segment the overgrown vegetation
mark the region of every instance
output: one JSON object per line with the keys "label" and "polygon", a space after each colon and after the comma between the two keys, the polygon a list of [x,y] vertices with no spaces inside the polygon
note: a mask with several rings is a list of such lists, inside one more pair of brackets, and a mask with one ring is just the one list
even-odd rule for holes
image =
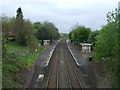
{"label": "overgrown vegetation", "polygon": [[111,86],[114,87],[120,87],[120,82],[119,80],[120,76],[120,72],[119,74],[118,69],[119,57],[118,59],[119,53],[118,54],[119,47],[118,49],[119,45],[119,37],[118,39],[119,33],[118,34],[119,30],[119,23],[118,23],[120,19],[118,16],[119,15],[119,11],[117,8],[116,10],[108,13],[107,16],[107,22],[108,20],[107,24],[102,27],[100,31],[100,35],[98,39],[97,38],[97,43],[95,47],[96,54],[95,58],[98,60],[101,60],[103,58],[110,58],[110,61],[107,63],[111,66],[108,69],[108,70],[112,77],[112,81]]}
{"label": "overgrown vegetation", "polygon": [[3,83],[2,84],[3,88],[18,88],[18,84],[20,84],[16,81],[15,74],[17,71],[25,69],[26,67],[31,65],[34,64],[37,59],[38,55],[43,51],[45,50],[45,47],[39,47],[37,52],[35,52],[35,51],[29,54],[30,55],[22,56],[17,54],[17,52],[8,52],[8,50],[18,50],[26,48],[24,47],[19,45],[14,42],[13,44],[13,42],[9,42],[8,40],[7,45],[6,44],[5,40],[4,42],[3,40],[2,52],[3,50],[2,55],[3,53],[2,58],[2,65],[3,63],[2,68],[2,72],[3,70],[2,75],[3,73],[2,81]]}
{"label": "overgrown vegetation", "polygon": [[94,50],[96,54],[94,58],[94,59],[99,61],[106,60],[108,61],[106,61],[109,67],[107,68],[106,72],[110,74],[112,79],[111,84],[110,86],[113,87],[118,87],[116,88],[120,87],[120,73],[118,71],[119,66],[120,52],[119,53],[120,49],[119,47],[120,43],[119,39],[120,37],[120,13],[119,15],[120,10],[116,9],[114,10],[116,11],[109,12],[107,15],[107,24],[103,26],[102,27],[98,32],[98,30],[96,31],[91,31],[91,33],[89,28],[86,29],[85,27],[78,27],[74,30],[73,30],[69,33],[69,37],[71,40],[72,41],[78,43],[83,42],[81,43],[88,42],[89,42],[93,44],[94,48]]}
{"label": "overgrown vegetation", "polygon": [[90,44],[91,42],[93,46],[95,46],[97,41],[97,39],[99,36],[100,31],[96,30],[97,31],[91,31],[90,35],[89,36],[88,41]]}
{"label": "overgrown vegetation", "polygon": [[[43,46],[39,46],[39,41],[41,41],[36,38],[36,27],[34,27],[34,25],[31,21],[23,19],[23,14],[21,8],[18,8],[16,18],[14,18],[2,17],[2,31],[3,35],[2,44],[2,62],[2,87],[5,88],[17,88],[19,87],[19,83],[16,79],[16,73],[35,63],[36,60],[39,54],[47,48]],[[57,28],[51,23],[46,23],[51,26],[51,31],[50,33],[54,32],[52,33],[55,33],[50,36],[54,35],[53,36],[52,39],[57,39],[59,35]],[[9,42],[8,37],[13,36],[13,39],[15,36],[15,40],[10,41]],[[47,27],[47,28],[48,29],[49,25],[48,27],[46,25],[43,27]],[[46,33],[49,35],[49,31]],[[51,39],[50,37],[46,39]],[[57,36],[55,36],[56,34],[57,32]],[[55,30],[52,31],[52,29],[53,29]],[[24,52],[26,53],[23,53]]]}
{"label": "overgrown vegetation", "polygon": [[14,18],[3,17],[2,20],[2,30],[4,34],[6,37],[13,36],[15,37],[15,41],[19,44],[23,46],[26,46],[31,49],[35,49],[38,48],[38,41],[35,37],[34,32],[34,28],[32,23],[31,22],[31,21],[23,19],[23,14],[21,8],[18,8],[16,18],[12,17]]}
{"label": "overgrown vegetation", "polygon": [[2,47],[2,65],[3,63],[2,68],[2,72],[3,70],[2,75],[2,87],[5,88],[9,88],[7,87],[12,88],[17,88],[18,86],[18,84],[15,80],[14,75],[16,71],[21,70],[24,68],[25,68],[26,64],[22,57],[18,56],[13,53],[9,53],[8,54],[7,49],[4,38],[3,40]]}

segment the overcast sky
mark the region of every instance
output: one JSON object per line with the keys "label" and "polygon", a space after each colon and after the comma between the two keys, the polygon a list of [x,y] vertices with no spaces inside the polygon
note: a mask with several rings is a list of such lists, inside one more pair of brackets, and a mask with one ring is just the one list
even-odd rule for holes
{"label": "overcast sky", "polygon": [[0,4],[2,12],[1,12],[3,15],[11,17],[16,16],[16,11],[20,6],[22,9],[22,11],[25,19],[30,19],[30,21],[34,22],[38,22],[38,21],[42,22],[47,21],[54,23],[57,28],[58,28],[60,33],[69,33],[72,27],[77,23],[79,23],[79,25],[84,25],[87,27],[91,28],[92,30],[96,30],[102,28],[100,27],[106,23],[106,15],[109,11],[113,11],[117,6],[118,8],[118,1],[120,1],[120,0],[0,0]]}

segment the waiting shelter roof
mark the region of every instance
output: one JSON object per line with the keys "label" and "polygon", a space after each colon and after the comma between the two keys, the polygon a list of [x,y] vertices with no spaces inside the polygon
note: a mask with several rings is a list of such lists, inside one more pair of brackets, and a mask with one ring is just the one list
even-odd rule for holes
{"label": "waiting shelter roof", "polygon": [[93,45],[90,43],[78,43],[81,45]]}

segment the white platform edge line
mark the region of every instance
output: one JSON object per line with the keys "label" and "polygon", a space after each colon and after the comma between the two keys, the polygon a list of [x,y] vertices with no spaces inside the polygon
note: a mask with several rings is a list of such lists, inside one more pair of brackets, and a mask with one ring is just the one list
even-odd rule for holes
{"label": "white platform edge line", "polygon": [[62,39],[58,40],[57,44],[54,46],[52,50],[48,60],[45,66],[48,66],[49,63],[54,51],[57,45],[60,41]]}
{"label": "white platform edge line", "polygon": [[79,66],[79,64],[73,54],[69,46],[68,45],[68,40],[66,40],[67,46],[71,54],[75,61],[78,66]]}

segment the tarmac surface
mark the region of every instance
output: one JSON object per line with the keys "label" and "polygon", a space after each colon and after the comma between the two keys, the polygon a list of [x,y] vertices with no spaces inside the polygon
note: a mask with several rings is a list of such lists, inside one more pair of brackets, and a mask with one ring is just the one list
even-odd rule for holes
{"label": "tarmac surface", "polygon": [[85,88],[97,88],[97,79],[95,73],[95,69],[93,65],[92,66],[90,61],[89,63],[89,60],[84,58],[83,55],[89,55],[82,52],[79,51],[81,50],[69,41],[71,40],[68,40],[68,46],[70,49],[78,64],[79,64],[78,67],[78,71],[80,75],[81,81]]}

